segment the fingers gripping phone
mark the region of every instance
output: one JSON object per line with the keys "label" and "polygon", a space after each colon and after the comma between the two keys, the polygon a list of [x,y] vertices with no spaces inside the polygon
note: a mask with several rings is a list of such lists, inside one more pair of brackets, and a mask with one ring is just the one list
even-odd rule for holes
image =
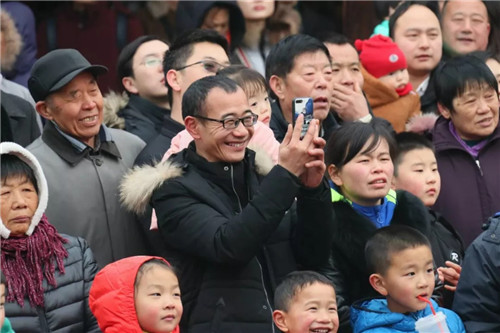
{"label": "fingers gripping phone", "polygon": [[307,132],[310,123],[313,119],[313,102],[312,98],[306,97],[297,98],[293,99],[293,104],[292,108],[293,116],[293,126],[295,126],[296,120],[300,114],[303,114],[304,120],[302,127],[301,134],[301,140]]}

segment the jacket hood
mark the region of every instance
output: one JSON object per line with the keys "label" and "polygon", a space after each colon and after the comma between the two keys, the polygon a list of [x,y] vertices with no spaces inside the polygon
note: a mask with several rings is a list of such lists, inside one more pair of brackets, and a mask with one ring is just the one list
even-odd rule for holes
{"label": "jacket hood", "polygon": [[121,94],[111,91],[103,97],[103,123],[110,128],[125,129],[125,120],[116,113],[126,106],[129,100],[128,95],[124,92]]}
{"label": "jacket hood", "polygon": [[[351,308],[351,321],[352,321],[355,333],[362,332],[378,328],[383,328],[390,329],[396,332],[415,332],[415,323],[418,319],[426,316],[432,313],[429,306],[422,310],[408,314],[396,313],[388,309],[386,299],[377,299],[363,300],[354,303]],[[434,308],[437,312],[439,307],[435,301],[431,299]]]}
{"label": "jacket hood", "polygon": [[[38,192],[38,206],[31,220],[31,223],[25,235],[30,236],[40,221],[47,207],[48,199],[48,187],[46,179],[41,166],[35,156],[23,147],[13,142],[2,142],[0,145],[0,155],[8,154],[15,155],[27,164],[33,170],[37,182]],[[2,222],[0,225],[0,235],[6,239],[10,237],[10,230],[6,228]]]}
{"label": "jacket hood", "polygon": [[[124,332],[135,333],[142,333],[136,314],[134,298],[135,290],[135,281],[137,273],[142,264],[153,259],[159,259],[164,261],[168,264],[166,260],[160,257],[146,256],[133,256],[116,261],[104,267],[95,277],[91,288],[89,292],[89,307],[96,318],[102,331],[108,333],[120,333]],[[178,332],[178,326],[173,332]]]}
{"label": "jacket hood", "polygon": [[231,40],[229,41],[230,49],[232,50],[241,45],[246,28],[244,16],[235,1],[229,1],[180,1],[179,2],[176,14],[176,29],[177,35],[189,30],[200,28],[208,11],[216,5],[227,8],[229,12],[229,28]]}
{"label": "jacket hood", "polygon": [[[138,166],[134,167],[129,173],[125,175],[120,185],[120,195],[121,201],[125,208],[134,213],[140,215],[144,212],[152,196],[153,192],[157,189],[166,181],[177,177],[181,177],[184,173],[187,165],[180,160],[185,150],[176,155],[174,155],[166,161],[160,162],[153,166],[148,165]],[[274,167],[274,163],[271,158],[264,151],[260,150],[254,151],[247,149],[247,156],[250,152],[255,158],[255,163],[257,174],[266,175]]]}

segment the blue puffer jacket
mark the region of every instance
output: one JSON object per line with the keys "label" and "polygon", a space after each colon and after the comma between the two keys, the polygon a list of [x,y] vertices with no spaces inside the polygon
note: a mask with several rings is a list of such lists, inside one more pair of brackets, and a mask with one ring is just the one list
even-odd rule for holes
{"label": "blue puffer jacket", "polygon": [[[378,333],[401,332],[415,332],[415,324],[417,320],[433,313],[428,306],[423,310],[407,314],[397,313],[389,311],[386,299],[372,299],[358,302],[351,307],[351,318],[354,333]],[[440,311],[445,314],[448,327],[450,332],[455,333],[465,333],[465,329],[463,324],[457,314],[450,310],[440,307],[431,299],[436,312]]]}

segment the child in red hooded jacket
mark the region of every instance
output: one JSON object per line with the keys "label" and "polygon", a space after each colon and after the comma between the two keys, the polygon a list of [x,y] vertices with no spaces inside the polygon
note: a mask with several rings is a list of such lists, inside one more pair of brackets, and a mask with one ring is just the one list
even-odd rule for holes
{"label": "child in red hooded jacket", "polygon": [[151,333],[179,333],[178,325],[183,311],[178,280],[173,269],[165,259],[159,257],[143,256],[134,256],[119,260],[106,266],[96,275],[89,294],[89,307],[97,319],[99,326],[104,333],[124,332],[131,333],[135,332],[140,333],[144,332]]}

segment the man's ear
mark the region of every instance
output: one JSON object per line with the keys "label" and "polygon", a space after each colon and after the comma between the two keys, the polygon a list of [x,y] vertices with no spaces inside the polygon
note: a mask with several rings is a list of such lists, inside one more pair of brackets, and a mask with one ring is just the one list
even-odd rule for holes
{"label": "man's ear", "polygon": [[176,70],[172,69],[170,69],[167,73],[165,78],[167,81],[172,90],[175,91],[179,92],[181,90],[180,85],[181,81],[180,83],[181,78],[179,74]]}
{"label": "man's ear", "polygon": [[339,174],[340,170],[333,164],[329,164],[331,165],[328,165],[327,170],[331,180],[333,181],[335,185],[339,186],[339,187],[343,185],[343,182]]}
{"label": "man's ear", "polygon": [[385,282],[383,277],[379,274],[371,274],[369,278],[370,285],[380,294],[384,296],[388,296],[388,292],[385,286]]}
{"label": "man's ear", "polygon": [[200,123],[199,125],[199,120],[194,117],[190,116],[187,116],[184,120],[184,124],[186,129],[191,136],[196,140],[201,138],[199,129]]}
{"label": "man's ear", "polygon": [[287,332],[289,331],[287,326],[286,323],[286,315],[283,311],[279,310],[275,310],[273,313],[273,318],[274,322],[279,329],[283,332]]}
{"label": "man's ear", "polygon": [[449,119],[451,118],[451,114],[450,110],[441,104],[439,103],[437,103],[437,106],[440,113],[445,119]]}
{"label": "man's ear", "polygon": [[137,94],[139,93],[138,90],[135,85],[135,80],[131,77],[129,76],[127,76],[122,78],[122,83],[124,87],[129,93],[133,94]]}
{"label": "man's ear", "polygon": [[269,80],[269,85],[271,89],[274,93],[280,100],[284,99],[284,92],[286,87],[285,84],[284,80],[276,75],[272,75]]}
{"label": "man's ear", "polygon": [[40,115],[46,119],[51,120],[53,119],[52,113],[46,101],[40,101],[36,103],[35,108],[36,110]]}

